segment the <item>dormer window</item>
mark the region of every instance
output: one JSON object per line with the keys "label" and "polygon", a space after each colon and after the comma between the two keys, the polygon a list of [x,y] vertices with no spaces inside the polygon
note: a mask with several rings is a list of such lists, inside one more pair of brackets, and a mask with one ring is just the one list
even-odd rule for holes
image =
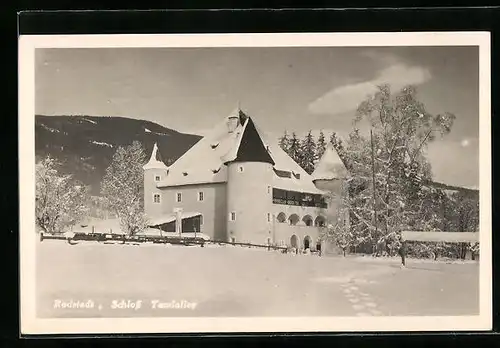
{"label": "dormer window", "polygon": [[154,180],[158,182],[159,180],[160,182],[161,178],[159,175],[155,175]]}
{"label": "dormer window", "polygon": [[279,177],[284,178],[291,178],[292,174],[290,171],[286,171],[275,169],[274,170],[275,174]]}

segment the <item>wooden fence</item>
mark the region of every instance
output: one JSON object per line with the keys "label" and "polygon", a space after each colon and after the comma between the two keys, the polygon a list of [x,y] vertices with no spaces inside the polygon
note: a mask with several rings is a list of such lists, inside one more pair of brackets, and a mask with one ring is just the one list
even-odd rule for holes
{"label": "wooden fence", "polygon": [[215,240],[208,240],[198,237],[175,237],[169,236],[165,237],[153,236],[131,236],[106,233],[74,233],[71,237],[60,235],[52,235],[40,234],[40,241],[47,240],[65,240],[71,244],[88,241],[107,242],[137,243],[150,242],[162,244],[191,245],[199,245],[203,246],[206,244],[229,245],[253,248],[262,248],[270,250],[280,250],[284,252],[288,251],[288,248],[283,246],[267,245],[221,241]]}

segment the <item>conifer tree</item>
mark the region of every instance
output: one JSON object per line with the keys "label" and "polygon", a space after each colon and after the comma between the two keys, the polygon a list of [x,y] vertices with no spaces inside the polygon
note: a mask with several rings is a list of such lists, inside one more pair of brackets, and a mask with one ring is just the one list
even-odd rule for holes
{"label": "conifer tree", "polygon": [[313,136],[310,130],[302,141],[301,146],[301,157],[301,167],[309,174],[313,173],[316,160],[316,145]]}
{"label": "conifer tree", "polygon": [[330,137],[330,142],[338,152],[342,152],[343,148],[343,144],[341,139],[337,136],[336,132],[332,132],[331,136]]}
{"label": "conifer tree", "polygon": [[285,130],[283,135],[279,140],[279,145],[284,152],[289,153],[289,151],[290,139],[289,139],[287,131]]}
{"label": "conifer tree", "polygon": [[325,136],[322,130],[320,132],[316,146],[316,155],[317,159],[320,159],[323,155],[326,149],[326,143]]}
{"label": "conifer tree", "polygon": [[296,133],[294,131],[289,141],[288,149],[288,153],[291,158],[297,163],[301,166],[302,161],[302,157],[300,140],[297,137]]}

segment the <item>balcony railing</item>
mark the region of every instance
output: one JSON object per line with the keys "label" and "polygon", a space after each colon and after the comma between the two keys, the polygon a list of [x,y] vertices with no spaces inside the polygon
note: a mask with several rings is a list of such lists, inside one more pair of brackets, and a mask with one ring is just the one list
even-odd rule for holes
{"label": "balcony railing", "polygon": [[290,199],[286,199],[274,197],[273,199],[273,203],[276,204],[288,205],[293,206],[314,207],[323,208],[327,208],[327,203],[325,202],[311,200],[311,201],[302,200],[302,201]]}

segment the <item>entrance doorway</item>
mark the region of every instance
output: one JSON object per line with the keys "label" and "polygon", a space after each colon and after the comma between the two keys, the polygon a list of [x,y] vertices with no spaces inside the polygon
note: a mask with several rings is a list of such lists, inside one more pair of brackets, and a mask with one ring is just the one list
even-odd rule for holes
{"label": "entrance doorway", "polygon": [[291,246],[291,247],[296,248],[297,248],[297,237],[296,235],[292,235],[290,242]]}
{"label": "entrance doorway", "polygon": [[308,236],[307,235],[304,239],[304,249],[309,249],[310,247],[310,237]]}

